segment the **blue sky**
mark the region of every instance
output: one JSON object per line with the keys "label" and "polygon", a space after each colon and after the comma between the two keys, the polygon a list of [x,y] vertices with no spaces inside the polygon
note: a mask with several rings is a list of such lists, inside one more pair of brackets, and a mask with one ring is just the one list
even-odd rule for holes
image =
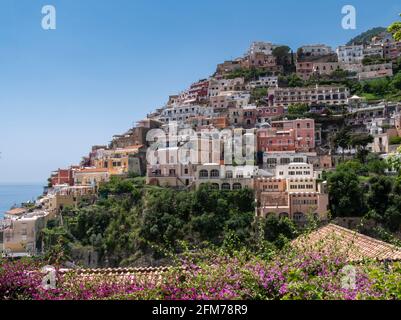
{"label": "blue sky", "polygon": [[[213,73],[218,62],[240,56],[255,39],[290,45],[294,49],[305,43],[326,43],[335,46],[345,43],[353,36],[372,27],[385,26],[398,19],[401,8],[400,0],[372,1],[365,0],[327,1],[209,0],[196,1],[182,0],[45,0],[0,0],[0,183],[45,182],[51,170],[77,163],[89,150],[91,145],[108,143],[113,134],[122,133],[135,122],[157,107],[162,106],[168,96],[186,88],[190,83]],[[343,30],[341,26],[341,7],[346,4],[353,4],[357,11],[357,30]],[[45,31],[41,28],[42,5],[55,5],[57,12],[57,30]]]}

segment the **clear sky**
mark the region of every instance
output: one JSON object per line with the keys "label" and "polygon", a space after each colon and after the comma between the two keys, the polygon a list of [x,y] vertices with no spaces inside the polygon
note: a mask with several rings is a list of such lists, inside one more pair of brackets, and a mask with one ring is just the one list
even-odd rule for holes
{"label": "clear sky", "polygon": [[[397,19],[401,9],[400,0],[386,0],[380,1],[358,0],[339,1],[335,0],[284,1],[256,0],[173,0],[0,0],[0,183],[45,182],[51,170],[79,162],[80,158],[88,153],[91,145],[108,143],[113,134],[122,133],[152,110],[163,105],[169,95],[184,89],[192,82],[212,74],[217,63],[242,55],[252,41],[258,40],[290,45],[295,50],[300,45],[310,43],[325,43],[334,46],[345,43],[353,36],[374,26],[386,26]],[[346,4],[355,5],[357,12],[357,30],[343,30],[341,26],[341,7]],[[57,12],[57,29],[46,31],[41,28],[42,5],[55,5]]]}

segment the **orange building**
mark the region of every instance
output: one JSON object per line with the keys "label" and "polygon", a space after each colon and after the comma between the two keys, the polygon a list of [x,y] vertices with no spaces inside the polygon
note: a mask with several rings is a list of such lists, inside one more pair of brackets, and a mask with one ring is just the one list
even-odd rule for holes
{"label": "orange building", "polygon": [[137,154],[143,150],[143,145],[135,145],[122,148],[102,150],[98,150],[94,162],[94,166],[101,169],[102,168],[107,169],[110,175],[118,175],[128,173],[129,169],[129,156],[132,155]]}

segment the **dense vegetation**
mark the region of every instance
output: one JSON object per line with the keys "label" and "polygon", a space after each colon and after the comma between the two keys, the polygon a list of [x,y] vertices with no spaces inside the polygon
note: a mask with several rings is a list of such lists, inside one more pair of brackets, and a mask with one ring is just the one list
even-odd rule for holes
{"label": "dense vegetation", "polygon": [[376,27],[366,31],[351,39],[346,45],[351,45],[356,44],[354,45],[361,44],[366,44],[370,42],[372,38],[372,37],[376,36],[381,33],[387,30],[383,27]]}
{"label": "dense vegetation", "polygon": [[367,220],[372,220],[375,224],[375,228],[365,229],[359,230],[374,236],[397,244],[400,242],[390,235],[393,232],[399,232],[401,225],[401,175],[397,174],[389,175],[384,173],[392,168],[388,163],[372,153],[362,159],[357,157],[355,159],[346,161],[338,165],[335,171],[327,173],[330,201],[331,212],[334,217],[361,217]]}
{"label": "dense vegetation", "polygon": [[[83,204],[80,208],[65,208],[62,213],[62,219],[51,221],[43,232],[45,245],[48,250],[48,258],[52,261],[69,260],[73,248],[90,249],[96,251],[100,256],[101,265],[119,266],[132,265],[157,265],[171,262],[171,256],[182,253],[185,249],[196,250],[207,248],[224,248],[239,249],[245,247],[256,254],[274,252],[282,247],[301,232],[290,219],[277,219],[274,215],[267,218],[255,218],[253,191],[248,189],[232,191],[218,191],[206,185],[195,191],[181,191],[144,185],[143,178],[126,179],[115,177],[110,182],[100,186],[99,199],[92,205]],[[328,184],[331,217],[359,217],[375,222],[375,228],[359,231],[396,243],[395,238],[390,234],[401,230],[401,175],[386,175],[390,167],[388,162],[369,152],[365,148],[371,137],[364,135],[349,135],[341,131],[335,138],[338,144],[351,144],[358,149],[356,156],[351,160],[345,160],[337,166],[336,170],[325,173]]]}
{"label": "dense vegetation", "polygon": [[351,264],[345,258],[349,249],[345,249],[336,242],[332,242],[329,252],[321,246],[302,248],[285,248],[279,253],[268,258],[263,258],[256,256],[245,249],[240,251],[212,250],[203,250],[196,255],[187,252],[177,263],[180,267],[174,267],[162,275],[162,279],[136,274],[124,277],[109,275],[94,275],[90,277],[83,277],[74,271],[64,274],[57,273],[54,283],[55,287],[43,287],[42,280],[44,275],[39,271],[43,264],[38,261],[0,261],[0,300],[101,300],[105,299],[128,300],[229,300],[247,299],[260,300],[297,300],[301,299],[314,300],[338,300],[401,299],[401,263],[379,263],[372,261],[363,261],[363,263]]}
{"label": "dense vegetation", "polygon": [[[50,259],[69,259],[73,248],[91,248],[100,254],[101,264],[114,266],[125,265],[145,265],[163,263],[172,254],[179,253],[185,248],[224,247],[229,240],[238,247],[247,246],[255,251],[264,246],[274,248],[283,246],[287,240],[295,237],[297,230],[290,220],[279,220],[273,217],[254,221],[254,196],[253,191],[246,189],[234,191],[221,191],[205,186],[196,191],[181,191],[144,185],[143,178],[126,179],[114,177],[110,182],[101,186],[99,192],[99,198],[95,204],[78,208],[65,208],[60,219],[49,224],[44,231],[44,242]],[[262,241],[258,241],[258,233],[262,232]]]}

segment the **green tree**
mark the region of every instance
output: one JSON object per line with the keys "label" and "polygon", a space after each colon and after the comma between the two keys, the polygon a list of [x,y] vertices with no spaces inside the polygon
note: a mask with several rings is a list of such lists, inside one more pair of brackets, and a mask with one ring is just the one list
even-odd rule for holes
{"label": "green tree", "polygon": [[350,145],[355,148],[357,149],[357,158],[361,160],[362,163],[366,163],[366,157],[368,156],[369,152],[366,148],[368,144],[373,142],[374,140],[373,136],[372,136],[368,134],[353,134],[355,135],[351,135],[350,141]]}
{"label": "green tree", "polygon": [[353,216],[363,216],[366,210],[364,200],[364,192],[359,183],[358,176],[350,170],[336,170],[336,171],[328,175],[328,185],[331,210],[334,216],[346,217]]}
{"label": "green tree", "polygon": [[292,74],[288,76],[287,80],[288,82],[288,86],[291,87],[300,87],[304,86],[304,82],[297,74],[293,73]]}
{"label": "green tree", "polygon": [[288,74],[294,72],[295,70],[293,55],[289,46],[280,46],[273,49],[272,55],[276,58],[277,64],[283,66],[284,72],[284,73]]}
{"label": "green tree", "polygon": [[400,91],[401,89],[401,72],[398,72],[393,78],[390,83],[392,90],[396,91]]}
{"label": "green tree", "polygon": [[342,150],[342,158],[344,162],[345,151],[350,145],[351,134],[350,131],[351,131],[349,127],[343,127],[334,137],[333,141],[336,148],[340,147]]}
{"label": "green tree", "polygon": [[383,176],[375,176],[370,179],[369,184],[369,192],[367,198],[367,203],[370,210],[374,211],[378,214],[383,216],[385,212],[389,206],[390,202],[390,195],[392,191],[393,184],[390,178]]}
{"label": "green tree", "polygon": [[264,222],[264,235],[266,240],[273,243],[280,248],[289,240],[294,239],[297,235],[297,229],[293,221],[288,218],[277,218],[274,213],[268,215]]}
{"label": "green tree", "polygon": [[[401,22],[399,21],[397,21],[390,25],[387,29],[388,32],[392,34],[394,39],[397,41],[401,41]],[[401,14],[400,15],[401,17]]]}
{"label": "green tree", "polygon": [[295,104],[291,104],[288,108],[288,113],[292,115],[295,115],[302,116],[308,112],[309,112],[309,107],[307,104],[297,103]]}

